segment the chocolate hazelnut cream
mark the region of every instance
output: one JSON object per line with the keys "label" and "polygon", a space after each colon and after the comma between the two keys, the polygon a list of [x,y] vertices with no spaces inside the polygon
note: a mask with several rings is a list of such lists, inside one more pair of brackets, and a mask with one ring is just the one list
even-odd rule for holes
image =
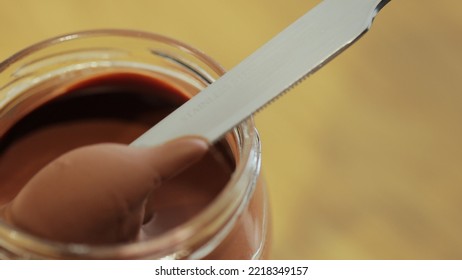
{"label": "chocolate hazelnut cream", "polygon": [[235,163],[225,142],[220,142],[210,147],[201,138],[189,137],[174,140],[157,147],[145,148],[135,148],[127,145],[189,98],[183,92],[157,79],[135,73],[126,72],[101,74],[55,89],[54,97],[19,120],[1,136],[0,149],[0,211],[3,219],[12,225],[39,237],[66,243],[107,244],[134,242],[155,236],[187,221],[206,207],[226,185],[235,167]]}

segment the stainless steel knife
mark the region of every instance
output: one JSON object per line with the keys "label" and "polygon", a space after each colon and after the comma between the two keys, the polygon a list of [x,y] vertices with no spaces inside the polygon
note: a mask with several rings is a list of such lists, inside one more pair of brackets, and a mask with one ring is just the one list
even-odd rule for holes
{"label": "stainless steel knife", "polygon": [[316,71],[358,39],[369,29],[376,14],[390,0],[325,0],[319,4],[224,75],[181,106],[156,125],[130,144],[136,146],[153,146],[181,136],[196,135],[206,138],[212,143],[219,139],[223,135],[272,100],[288,90],[304,78]]}

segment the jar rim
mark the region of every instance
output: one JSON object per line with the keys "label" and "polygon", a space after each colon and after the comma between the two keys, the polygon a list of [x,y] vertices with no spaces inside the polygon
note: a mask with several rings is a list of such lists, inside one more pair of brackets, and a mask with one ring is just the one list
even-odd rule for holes
{"label": "jar rim", "polygon": [[[231,222],[230,216],[236,214],[242,206],[243,198],[251,195],[260,169],[260,142],[252,117],[249,117],[227,134],[234,133],[239,154],[239,159],[236,163],[235,169],[229,181],[216,198],[202,211],[186,222],[158,236],[146,240],[123,244],[107,245],[67,244],[37,237],[25,232],[16,229],[0,220],[0,247],[7,241],[21,244],[15,244],[25,250],[36,248],[32,253],[47,257],[52,256],[71,258],[107,259],[112,258],[135,258],[168,257],[177,254],[181,257],[181,251],[186,244],[192,245],[219,228],[224,223]],[[163,35],[144,31],[124,29],[95,29],[70,33],[50,38],[32,45],[16,53],[0,63],[0,74],[12,64],[17,62],[31,54],[52,45],[88,37],[96,37],[111,36],[133,38],[159,42],[175,47],[201,61],[219,76],[225,73],[224,68],[203,52],[185,43]]]}

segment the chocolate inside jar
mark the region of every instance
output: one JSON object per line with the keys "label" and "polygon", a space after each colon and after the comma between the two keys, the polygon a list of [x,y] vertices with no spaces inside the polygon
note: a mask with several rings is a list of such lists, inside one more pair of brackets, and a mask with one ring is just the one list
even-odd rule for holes
{"label": "chocolate inside jar", "polygon": [[[17,121],[7,132],[0,136],[0,207],[10,202],[27,182],[43,167],[61,155],[76,148],[88,145],[107,142],[128,144],[154,125],[189,98],[187,93],[157,78],[134,72],[125,72],[99,74],[71,84],[53,93],[53,98]],[[154,191],[152,203],[155,210],[153,217],[142,226],[142,238],[146,239],[164,232],[189,220],[211,203],[228,182],[236,166],[228,145],[225,141],[220,141],[198,162],[175,177],[168,180],[159,188]],[[57,209],[56,215],[66,215]]]}

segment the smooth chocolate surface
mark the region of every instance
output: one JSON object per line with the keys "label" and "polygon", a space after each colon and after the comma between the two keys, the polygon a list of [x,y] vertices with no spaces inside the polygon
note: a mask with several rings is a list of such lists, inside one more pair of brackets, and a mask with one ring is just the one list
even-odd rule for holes
{"label": "smooth chocolate surface", "polygon": [[[225,143],[216,144],[202,159],[179,174],[162,182],[161,186],[142,191],[132,204],[113,203],[118,196],[125,198],[148,185],[157,183],[150,181],[156,173],[146,167],[150,163],[147,154],[121,144],[128,144],[182,103],[188,99],[187,95],[163,82],[146,76],[128,72],[106,74],[89,78],[59,89],[57,97],[30,113],[0,138],[0,207],[8,210],[5,217],[17,226],[39,236],[57,241],[102,244],[133,241],[134,236],[145,239],[154,236],[185,222],[206,207],[225,186],[234,169],[234,163],[229,154]],[[124,226],[123,233],[108,237],[106,230],[112,227],[115,222]],[[112,180],[108,185],[115,187],[108,192],[104,191],[106,182],[92,177],[97,175]],[[192,144],[191,160],[200,153],[200,149]],[[43,168],[52,165],[54,169],[51,173],[45,173]],[[58,171],[63,161],[69,172]],[[60,174],[60,178],[50,179],[47,174]],[[92,230],[91,234],[85,234],[85,229]],[[136,212],[135,219],[129,212]],[[127,226],[127,219],[134,219]],[[42,210],[47,203],[48,211]],[[110,221],[104,217],[114,217]]]}

